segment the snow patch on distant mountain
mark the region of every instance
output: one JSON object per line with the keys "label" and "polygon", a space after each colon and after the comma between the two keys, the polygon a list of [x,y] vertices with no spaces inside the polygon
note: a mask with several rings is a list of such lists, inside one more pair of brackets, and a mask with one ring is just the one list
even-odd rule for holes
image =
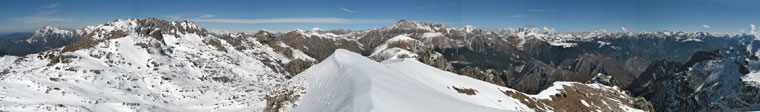
{"label": "snow patch on distant mountain", "polygon": [[385,41],[384,44],[381,45],[374,49],[374,53],[373,51],[372,55],[375,55],[386,49],[390,49],[388,47],[388,45],[396,42],[420,42],[416,40],[405,35],[399,35]]}
{"label": "snow patch on distant mountain", "polygon": [[443,35],[442,33],[436,32],[426,32],[425,34],[424,32],[422,38],[426,38],[425,39],[429,38],[442,37]]}
{"label": "snow patch on distant mountain", "polygon": [[752,81],[760,84],[760,72],[754,72],[752,73],[747,74],[741,78],[743,79],[741,80],[746,81]]}

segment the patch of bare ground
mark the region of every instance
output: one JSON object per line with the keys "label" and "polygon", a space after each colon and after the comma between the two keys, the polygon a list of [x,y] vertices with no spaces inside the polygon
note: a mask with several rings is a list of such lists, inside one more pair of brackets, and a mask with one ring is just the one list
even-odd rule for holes
{"label": "patch of bare ground", "polygon": [[[91,33],[82,38],[63,48],[64,49],[60,52],[69,52],[79,50],[79,49],[90,48],[105,40],[115,39],[123,37],[126,37],[128,34],[121,30],[114,30],[109,33],[106,33],[107,35],[102,34],[98,33]],[[103,39],[97,39],[93,38],[93,36],[97,36],[104,37]],[[102,29],[98,29],[94,32],[102,31]]]}
{"label": "patch of bare ground", "polygon": [[1,72],[0,73],[0,79],[4,78],[6,75],[10,73],[10,70],[9,69],[5,69]]}
{"label": "patch of bare ground", "polygon": [[550,99],[540,99],[532,98],[523,93],[514,91],[507,90],[502,92],[506,95],[516,99],[530,108],[539,112],[552,111],[597,111],[595,110],[606,112],[619,112],[626,111],[620,106],[639,107],[634,104],[635,100],[633,97],[621,91],[617,91],[609,89],[605,89],[582,84],[573,84],[569,86],[564,85],[558,94],[550,96]]}
{"label": "patch of bare ground", "polygon": [[289,97],[294,94],[294,91],[290,90],[286,90],[288,91],[281,91],[283,92],[279,94],[281,95],[270,96],[268,95],[264,98],[267,99],[267,105],[264,111],[265,112],[279,112],[280,108],[282,108],[285,102],[291,102],[295,100],[290,98],[292,98],[293,97]]}
{"label": "patch of bare ground", "polygon": [[469,95],[476,95],[477,91],[477,90],[470,88],[463,88],[465,87],[459,88],[454,86],[450,86],[453,87],[451,88],[460,93],[461,93]]}
{"label": "patch of bare ground", "polygon": [[218,51],[227,52],[227,50],[222,44],[220,40],[213,38],[209,38],[205,40],[203,40],[203,42],[216,48],[217,48]]}
{"label": "patch of bare ground", "polygon": [[281,109],[286,108],[290,108],[298,106],[297,102],[304,93],[305,95],[305,85],[295,85],[291,83],[286,83],[288,84],[283,85],[284,87],[276,89],[272,91],[265,96],[266,102],[266,106],[264,110],[264,112],[272,112],[287,111]]}

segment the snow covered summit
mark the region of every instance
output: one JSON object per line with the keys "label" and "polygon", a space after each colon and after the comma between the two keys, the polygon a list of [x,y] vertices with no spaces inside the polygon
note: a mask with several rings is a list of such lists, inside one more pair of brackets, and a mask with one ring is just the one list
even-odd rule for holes
{"label": "snow covered summit", "polygon": [[155,18],[139,19],[130,18],[118,20],[90,27],[93,31],[69,45],[23,56],[0,56],[0,111],[207,111],[261,111],[266,107],[265,94],[278,83],[286,80],[312,64],[314,59],[276,40],[268,33],[263,31],[257,35],[229,34],[218,37],[209,34],[205,29],[194,24],[190,21],[166,21]]}
{"label": "snow covered summit", "polygon": [[[291,80],[291,84],[299,84],[305,88],[305,93],[296,104],[295,111],[388,111],[392,112],[401,111],[467,111],[490,112],[518,111],[577,110],[626,111],[637,110],[630,107],[633,101],[631,97],[613,87],[608,87],[597,84],[586,84],[567,82],[558,82],[551,88],[536,95],[528,95],[509,88],[499,86],[482,81],[440,70],[412,59],[392,59],[379,63],[347,50],[338,49],[330,56],[318,64],[308,69]],[[597,95],[581,95],[593,93]]]}

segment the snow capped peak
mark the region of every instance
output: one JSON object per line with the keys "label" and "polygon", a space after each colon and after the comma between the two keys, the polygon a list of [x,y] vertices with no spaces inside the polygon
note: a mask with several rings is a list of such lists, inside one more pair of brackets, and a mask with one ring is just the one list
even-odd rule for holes
{"label": "snow capped peak", "polygon": [[326,59],[327,60],[339,62],[351,62],[348,60],[357,60],[366,59],[365,57],[361,55],[345,49],[336,49],[333,54]]}
{"label": "snow capped peak", "polygon": [[476,27],[471,25],[465,25],[464,28],[465,31],[468,32],[468,33],[473,31]]}
{"label": "snow capped peak", "polygon": [[322,31],[322,29],[318,27],[313,27],[315,28],[312,28],[308,31]]}
{"label": "snow capped peak", "polygon": [[410,21],[406,20],[400,20],[395,25],[394,24],[392,28],[403,29],[420,29],[428,31],[432,31],[437,30],[444,28],[445,27],[441,24],[431,24],[419,22]]}
{"label": "snow capped peak", "polygon": [[408,21],[408,20],[403,19],[397,22],[397,23],[393,25],[393,27],[398,28],[409,28],[422,27],[420,23],[412,21]]}
{"label": "snow capped peak", "polygon": [[46,25],[47,26],[44,26],[40,28],[35,31],[35,34],[44,34],[53,33],[62,34],[70,32],[66,30],[62,30],[58,28]]}
{"label": "snow capped peak", "polygon": [[414,41],[416,40],[408,36],[404,35],[399,35],[397,36],[396,36],[387,40],[386,43],[390,42],[401,41]]}
{"label": "snow capped peak", "polygon": [[[406,35],[399,35],[394,37],[393,37],[385,41],[384,44],[380,45],[374,49],[372,55],[376,55],[379,53],[383,52],[383,50],[389,49],[393,47],[394,46],[389,46],[389,44],[392,44],[396,42],[402,42],[402,43],[403,44],[407,44],[403,42],[414,42],[411,44],[422,44],[421,42]],[[409,54],[414,54],[404,50],[402,50],[406,52],[402,52],[399,50],[394,50],[408,55]],[[400,55],[396,52],[394,52],[389,55]]]}
{"label": "snow capped peak", "polygon": [[[391,60],[379,63],[347,50],[338,49],[329,57],[320,63],[307,70],[297,77],[304,77],[307,82],[307,93],[300,98],[302,103],[298,105],[294,111],[437,111],[445,110],[454,111],[476,110],[481,111],[502,111],[506,109],[527,108],[524,104],[512,101],[496,89],[500,87],[470,78],[439,70],[416,61],[406,60]],[[483,88],[484,90],[478,90],[476,97],[456,92],[451,86],[463,88]],[[500,99],[504,102],[490,101],[483,99]],[[458,105],[455,109],[450,105]],[[505,88],[501,90],[512,90]]]}
{"label": "snow capped peak", "polygon": [[66,30],[62,30],[58,28],[50,26],[43,26],[35,31],[32,35],[32,36],[26,39],[26,42],[30,43],[39,42],[37,41],[47,42],[48,40],[48,38],[55,38],[66,39],[73,38],[71,32]]}
{"label": "snow capped peak", "polygon": [[416,22],[405,20],[407,19],[401,19],[403,20],[399,20],[395,25],[394,23],[394,26],[408,24],[413,24]]}
{"label": "snow capped peak", "polygon": [[265,30],[264,30],[260,30],[254,35],[272,35],[274,34],[269,31]]}
{"label": "snow capped peak", "polygon": [[[321,31],[323,30],[317,27],[316,27],[306,31],[305,31],[301,29],[297,29],[294,31],[292,31],[290,32],[294,32],[304,36],[305,37],[313,37],[315,36],[321,38],[334,39],[343,38],[347,38],[347,36],[343,34],[340,35],[332,33],[331,31]],[[348,32],[350,32],[349,30]]]}

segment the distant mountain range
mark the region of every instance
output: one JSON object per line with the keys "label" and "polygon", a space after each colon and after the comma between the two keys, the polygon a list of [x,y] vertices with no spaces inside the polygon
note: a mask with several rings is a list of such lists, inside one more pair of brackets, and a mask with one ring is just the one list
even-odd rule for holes
{"label": "distant mountain range", "polygon": [[[452,104],[463,105],[462,109],[486,111],[521,110],[530,111],[555,111],[559,110],[582,111],[715,111],[760,110],[760,40],[756,34],[724,34],[704,32],[560,32],[547,28],[512,28],[485,30],[468,27],[458,28],[435,24],[402,20],[391,26],[361,31],[341,30],[324,31],[317,29],[276,32],[260,31],[254,33],[209,31],[189,21],[167,21],[154,18],[140,19],[130,18],[68,31],[50,27],[44,27],[20,39],[0,40],[0,68],[0,87],[5,91],[0,94],[0,110],[22,111],[45,110],[119,111],[123,110],[214,111],[252,110],[257,111],[293,111],[316,110],[330,111],[407,110],[453,110]],[[418,106],[393,105],[418,96],[421,100],[441,102]],[[383,91],[399,91],[395,95]],[[421,97],[421,93],[436,97]]]}
{"label": "distant mountain range", "polygon": [[62,30],[54,27],[49,26],[45,26],[33,32],[29,33],[14,33],[7,35],[0,39],[0,56],[5,55],[11,55],[22,56],[28,54],[37,53],[43,51],[52,49],[68,45],[80,38],[91,32],[91,27],[87,27],[70,31],[66,30]]}

